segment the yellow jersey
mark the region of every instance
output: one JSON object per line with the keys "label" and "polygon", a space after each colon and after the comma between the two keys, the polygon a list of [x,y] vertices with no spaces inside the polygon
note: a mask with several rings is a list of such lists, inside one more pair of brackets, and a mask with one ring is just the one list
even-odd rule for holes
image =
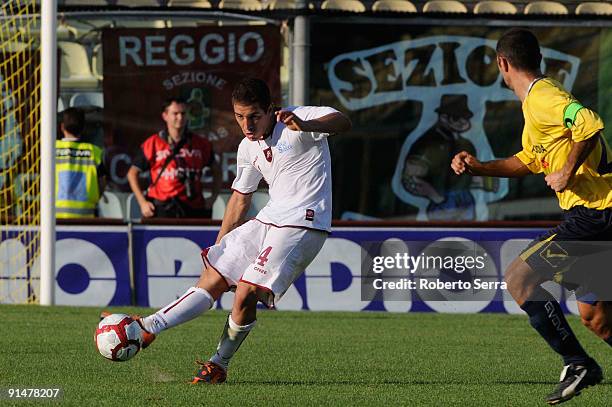
{"label": "yellow jersey", "polygon": [[599,141],[572,178],[565,189],[557,195],[560,207],[565,210],[581,205],[593,209],[604,209],[612,206],[612,167],[608,160],[612,158],[612,153],[600,132],[604,127],[604,123],[596,113],[582,105],[555,80],[548,78],[541,78],[533,83],[522,105],[525,124],[522,135],[522,150],[516,156],[531,172],[549,174],[559,170],[565,165],[573,143],[583,141],[595,136],[599,136]]}

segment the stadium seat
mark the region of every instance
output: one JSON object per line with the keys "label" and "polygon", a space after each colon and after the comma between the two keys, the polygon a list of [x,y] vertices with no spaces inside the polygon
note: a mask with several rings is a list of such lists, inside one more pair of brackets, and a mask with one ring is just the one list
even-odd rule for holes
{"label": "stadium seat", "polygon": [[212,6],[210,2],[206,0],[170,0],[168,4],[166,4],[170,7],[181,7],[202,8],[212,8]]}
{"label": "stadium seat", "polygon": [[612,3],[604,2],[585,2],[578,5],[575,10],[575,14],[580,15],[612,15]]}
{"label": "stadium seat", "polygon": [[64,102],[62,98],[63,97],[58,97],[57,106],[57,111],[58,113],[64,111],[66,107]]}
{"label": "stadium seat", "polygon": [[61,52],[61,87],[66,88],[90,89],[98,87],[98,80],[92,74],[86,49],[81,44],[73,42],[62,41],[58,41],[58,47]]}
{"label": "stadium seat", "polygon": [[476,4],[473,10],[473,14],[517,14],[517,9],[515,5],[507,1],[497,0],[484,0]]}
{"label": "stadium seat", "polygon": [[79,37],[79,35],[78,30],[74,27],[71,26],[64,23],[65,24],[58,24],[56,32],[57,36],[57,40],[73,40]]}
{"label": "stadium seat", "polygon": [[424,4],[423,9],[423,13],[467,13],[468,11],[464,4],[456,0],[431,0]]}
{"label": "stadium seat", "polygon": [[271,0],[268,4],[268,8],[271,10],[295,10],[300,8],[300,3],[304,5],[305,8],[308,8],[309,6],[308,2],[304,1],[303,3],[298,0]]}
{"label": "stadium seat", "polygon": [[357,12],[365,12],[366,10],[365,5],[358,0],[325,0],[321,5],[321,9],[326,10],[342,11]]}
{"label": "stadium seat", "polygon": [[128,195],[126,202],[126,220],[129,222],[140,222],[142,217],[142,213],[141,212],[140,207],[133,193]]}
{"label": "stadium seat", "polygon": [[70,107],[89,107],[93,106],[103,108],[104,106],[104,102],[103,93],[99,92],[85,92],[81,93],[76,93],[71,97],[70,102]]}
{"label": "stadium seat", "polygon": [[262,3],[258,0],[221,0],[218,6],[219,9],[233,9],[249,11],[259,11],[263,9]]}
{"label": "stadium seat", "polygon": [[121,199],[114,192],[105,191],[101,197],[98,203],[98,216],[102,218],[124,219],[124,210],[121,203]]}
{"label": "stadium seat", "polygon": [[99,80],[103,80],[103,49],[102,44],[98,44],[93,48],[92,61],[92,72],[94,76]]}
{"label": "stadium seat", "polygon": [[531,14],[554,15],[564,15],[568,14],[568,10],[565,5],[558,2],[552,1],[536,1],[530,3],[526,5],[524,10],[524,14]]}
{"label": "stadium seat", "polygon": [[416,13],[417,10],[414,4],[407,0],[377,0],[372,6],[372,11],[377,12],[395,12],[412,13]]}

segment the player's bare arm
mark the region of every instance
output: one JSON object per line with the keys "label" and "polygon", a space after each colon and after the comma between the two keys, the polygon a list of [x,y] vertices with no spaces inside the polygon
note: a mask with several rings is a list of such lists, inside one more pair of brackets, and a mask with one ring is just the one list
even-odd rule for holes
{"label": "player's bare arm", "polygon": [[465,151],[463,151],[455,155],[450,165],[457,175],[465,173],[472,175],[488,176],[509,178],[514,177],[522,177],[531,173],[527,166],[519,160],[516,156],[484,162],[480,162],[476,157]]}
{"label": "player's bare arm", "polygon": [[246,215],[251,204],[252,194],[244,194],[234,191],[229,200],[227,206],[219,233],[216,240],[216,245],[221,240],[223,236],[244,223]]}
{"label": "player's bare arm", "polygon": [[301,119],[291,111],[281,110],[276,112],[276,120],[285,124],[290,130],[298,131],[335,134],[345,132],[350,130],[352,125],[351,121],[343,114],[339,112],[326,115],[319,118],[306,121]]}
{"label": "player's bare arm", "polygon": [[131,166],[128,172],[127,177],[129,184],[140,207],[142,215],[146,218],[154,216],[155,207],[153,203],[147,200],[143,193],[141,189],[138,181],[138,177],[140,170],[137,166]]}
{"label": "player's bare arm", "polygon": [[573,142],[571,149],[566,162],[560,170],[553,172],[545,177],[545,180],[548,186],[556,192],[560,192],[565,189],[576,172],[597,144],[599,139],[599,131],[597,134],[586,140],[579,142]]}

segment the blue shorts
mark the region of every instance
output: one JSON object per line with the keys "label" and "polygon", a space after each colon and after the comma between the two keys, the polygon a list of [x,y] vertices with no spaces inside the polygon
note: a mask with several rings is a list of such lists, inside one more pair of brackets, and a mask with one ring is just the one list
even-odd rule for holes
{"label": "blue shorts", "polygon": [[556,227],[543,234],[530,243],[520,256],[533,270],[542,275],[545,279],[557,282],[566,288],[576,292],[576,298],[582,302],[592,304],[598,301],[612,301],[612,208],[601,210],[590,209],[582,206],[576,206],[565,212],[564,221]]}

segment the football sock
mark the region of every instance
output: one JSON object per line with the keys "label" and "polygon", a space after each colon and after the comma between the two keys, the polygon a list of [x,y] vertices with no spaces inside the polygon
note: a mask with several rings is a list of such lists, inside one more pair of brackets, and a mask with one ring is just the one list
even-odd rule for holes
{"label": "football sock", "polygon": [[530,323],[535,330],[543,337],[552,349],[562,356],[565,365],[572,363],[584,363],[589,362],[590,358],[579,343],[565,317],[558,302],[549,292],[539,286],[530,297],[521,307],[528,315]]}
{"label": "football sock", "polygon": [[255,325],[256,321],[244,326],[239,325],[234,322],[230,314],[226,323],[215,354],[209,360],[213,362],[227,370],[230,361],[235,352],[237,351],[244,340]]}
{"label": "football sock", "polygon": [[141,320],[146,330],[153,334],[157,334],[163,330],[170,328],[188,321],[198,316],[212,307],[214,300],[210,294],[205,289],[198,287],[191,287],[179,298],[153,314]]}

